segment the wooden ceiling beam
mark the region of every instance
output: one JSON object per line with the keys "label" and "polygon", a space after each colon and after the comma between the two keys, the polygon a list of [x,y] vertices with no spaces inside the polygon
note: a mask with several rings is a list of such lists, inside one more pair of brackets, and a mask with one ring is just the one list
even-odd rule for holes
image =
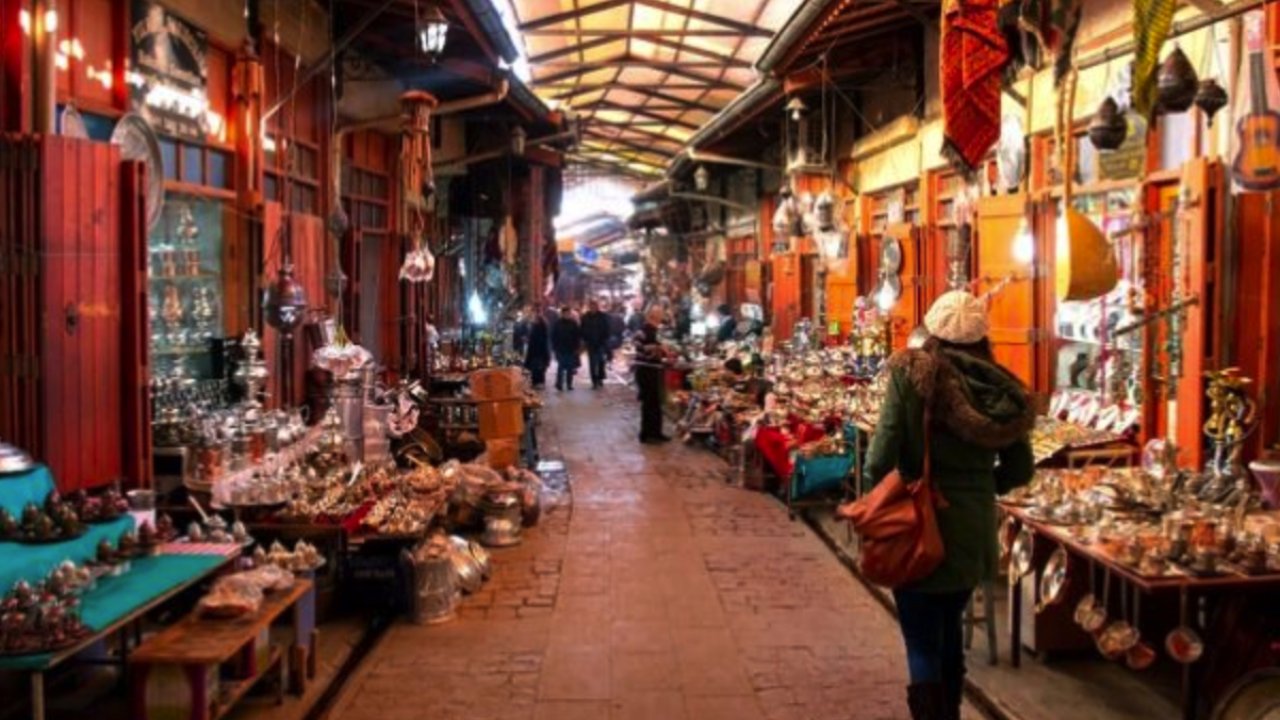
{"label": "wooden ceiling beam", "polygon": [[675,119],[663,116],[651,111],[644,107],[630,107],[621,105],[605,100],[601,100],[591,104],[591,107],[597,109],[605,109],[616,110],[629,113],[654,120],[667,122],[671,125],[682,127],[693,130],[699,129],[698,125],[683,120]]}
{"label": "wooden ceiling beam", "polygon": [[[620,145],[627,148],[641,152],[649,153],[662,156],[669,158],[674,156],[680,151],[663,149],[652,146],[647,146],[624,138],[612,137],[606,134],[595,131],[587,131],[587,134],[601,142]],[[594,144],[592,140],[587,142]]]}
{"label": "wooden ceiling beam", "polygon": [[718,61],[722,66],[749,69],[754,66],[747,61],[716,52],[678,42],[664,37],[650,39],[640,38],[643,40],[659,46],[665,47],[693,55]]}
{"label": "wooden ceiling beam", "polygon": [[633,133],[655,141],[670,143],[682,147],[686,141],[661,133],[646,128],[650,127],[671,127],[671,122],[639,122],[631,121],[623,124],[600,121],[600,125],[618,129],[624,133]]}
{"label": "wooden ceiling beam", "polygon": [[[639,86],[633,83],[602,83],[576,84],[571,82],[543,83],[534,82],[539,87],[554,90],[562,90],[567,91],[560,95],[551,96],[558,99],[569,96],[575,90],[581,89],[587,92],[612,88],[627,89],[632,89]],[[665,90],[709,90],[708,86],[703,83],[663,83],[661,87]]]}
{"label": "wooden ceiling beam", "polygon": [[686,79],[705,82],[716,87],[732,89],[736,90],[740,92],[746,90],[745,86],[722,79],[724,78],[713,79],[702,76],[684,69],[680,63],[676,63],[666,70],[669,73]]}
{"label": "wooden ceiling beam", "polygon": [[658,10],[680,15],[734,30],[739,34],[758,37],[770,37],[774,34],[766,29],[730,18],[690,8],[683,7],[661,0],[635,0],[637,4],[642,5]]}
{"label": "wooden ceiling beam", "polygon": [[[712,113],[718,112],[720,108],[697,101],[682,98],[662,92],[653,87],[633,84],[624,85],[614,84],[601,89],[606,90],[604,97],[608,97],[608,90],[617,90],[638,93],[679,107],[675,109],[686,109],[699,110]],[[582,95],[598,91],[594,89],[577,89],[552,96],[558,100],[571,100]],[[646,105],[652,109],[655,105]]]}
{"label": "wooden ceiling beam", "polygon": [[606,0],[584,7],[578,7],[574,9],[534,19],[519,25],[518,29],[524,33],[541,29],[551,25],[555,25],[579,19],[586,16],[631,4],[632,0]]}
{"label": "wooden ceiling beam", "polygon": [[664,71],[670,68],[707,68],[716,69],[725,67],[724,63],[708,61],[682,62],[668,62],[630,56],[625,56],[581,63],[567,62],[551,62],[538,64],[538,68],[551,69],[557,69],[573,67],[586,67],[588,71],[592,70],[633,67],[640,67]]}
{"label": "wooden ceiling beam", "polygon": [[521,31],[525,36],[559,37],[614,37],[647,39],[658,37],[741,37],[742,33],[726,29],[682,29],[660,30],[639,30],[627,28],[589,29],[590,28],[576,29],[553,28],[555,29],[537,29]]}
{"label": "wooden ceiling beam", "polygon": [[527,59],[531,65],[536,65],[565,56],[583,52],[620,41],[620,38],[601,37],[532,56]]}
{"label": "wooden ceiling beam", "polygon": [[570,161],[602,170],[617,173],[647,181],[663,175],[663,169],[654,166],[654,172],[644,172],[623,164],[608,160],[579,154],[570,155]]}

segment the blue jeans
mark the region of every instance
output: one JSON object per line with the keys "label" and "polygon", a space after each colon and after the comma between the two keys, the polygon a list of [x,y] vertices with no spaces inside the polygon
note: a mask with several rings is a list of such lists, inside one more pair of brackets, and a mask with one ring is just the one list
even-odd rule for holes
{"label": "blue jeans", "polygon": [[944,593],[930,593],[907,590],[894,590],[894,595],[907,654],[907,661],[911,683],[942,683],[948,694],[958,698],[963,686],[965,671],[963,637],[963,614],[973,590]]}

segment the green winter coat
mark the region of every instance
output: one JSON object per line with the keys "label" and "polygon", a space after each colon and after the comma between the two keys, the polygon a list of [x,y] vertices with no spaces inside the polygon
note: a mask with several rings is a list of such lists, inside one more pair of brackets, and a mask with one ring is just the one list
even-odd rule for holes
{"label": "green winter coat", "polygon": [[878,425],[871,439],[865,465],[864,486],[871,487],[896,468],[905,479],[921,478],[924,458],[924,413],[927,404],[931,410],[931,478],[947,504],[936,512],[945,550],[945,559],[936,571],[907,589],[939,593],[971,589],[994,576],[998,559],[995,497],[1030,481],[1035,466],[1028,436],[1035,417],[1024,385],[1007,370],[960,351],[944,348],[932,340],[921,350],[905,350],[894,355],[889,362],[891,376]]}

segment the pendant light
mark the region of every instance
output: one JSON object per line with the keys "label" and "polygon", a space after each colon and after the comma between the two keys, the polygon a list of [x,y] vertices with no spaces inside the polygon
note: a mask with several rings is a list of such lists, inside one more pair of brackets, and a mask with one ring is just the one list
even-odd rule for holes
{"label": "pendant light", "polygon": [[415,7],[417,44],[419,51],[427,55],[434,61],[440,57],[446,47],[449,24],[443,13],[437,5],[433,4],[420,11]]}

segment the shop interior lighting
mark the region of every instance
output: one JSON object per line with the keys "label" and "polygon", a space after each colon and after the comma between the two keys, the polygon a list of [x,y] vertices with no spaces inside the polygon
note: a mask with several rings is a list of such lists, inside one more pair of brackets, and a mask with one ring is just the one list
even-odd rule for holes
{"label": "shop interior lighting", "polygon": [[1012,242],[1011,254],[1015,262],[1025,265],[1033,263],[1035,252],[1035,239],[1028,222],[1024,214]]}
{"label": "shop interior lighting", "polygon": [[809,110],[799,96],[791,98],[787,105],[786,109],[792,121],[799,123],[804,118]]}
{"label": "shop interior lighting", "polygon": [[473,325],[485,325],[488,321],[488,313],[477,291],[473,290],[468,301],[468,315]]}
{"label": "shop interior lighting", "polygon": [[889,312],[893,307],[897,299],[889,282],[882,280],[876,296],[877,307],[883,312]]}
{"label": "shop interior lighting", "polygon": [[710,174],[705,165],[699,165],[693,175],[695,187],[698,192],[706,192],[709,187]]}
{"label": "shop interior lighting", "polygon": [[449,24],[443,13],[437,5],[430,5],[417,17],[417,35],[419,50],[434,60],[442,54],[446,46]]}

